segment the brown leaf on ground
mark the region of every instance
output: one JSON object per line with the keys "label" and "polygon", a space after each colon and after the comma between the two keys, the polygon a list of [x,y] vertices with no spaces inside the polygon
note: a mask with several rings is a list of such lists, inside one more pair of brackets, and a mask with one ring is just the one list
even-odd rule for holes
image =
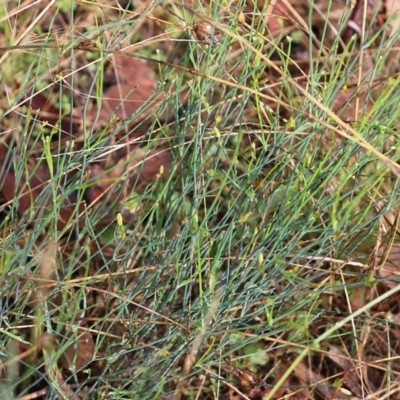
{"label": "brown leaf on ground", "polygon": [[[115,55],[114,58],[112,77],[117,82],[105,90],[102,97],[102,101],[100,109],[94,108],[87,118],[92,122],[106,123],[111,120],[114,114],[118,119],[126,119],[136,112],[140,107],[144,106],[142,111],[132,123],[138,123],[153,113],[156,108],[161,105],[165,98],[164,94],[161,90],[153,91],[157,81],[152,77],[152,71],[147,64],[127,55]],[[164,120],[168,118],[172,115],[173,105],[171,105],[157,115],[157,119]],[[188,99],[189,89],[183,89],[180,94],[180,103],[185,105]],[[147,130],[149,123],[144,123],[139,129],[141,134]]]}
{"label": "brown leaf on ground", "polygon": [[361,398],[363,395],[361,388],[360,378],[357,373],[351,360],[337,349],[333,347],[326,355],[345,372],[344,379],[344,383],[353,394]]}
{"label": "brown leaf on ground", "polygon": [[[143,104],[147,103],[154,89],[155,81],[152,77],[152,72],[148,66],[144,63],[127,55],[115,55],[113,59],[114,60],[113,67],[117,83],[111,86],[104,91],[100,110],[94,109],[89,117],[92,120],[97,120],[100,122],[105,122],[111,119],[114,113],[118,118],[125,119],[138,110]],[[152,100],[155,108],[163,100],[158,95],[158,99]]]}
{"label": "brown leaf on ground", "polygon": [[[93,203],[99,198],[105,199],[110,191],[112,186],[118,181],[118,178],[122,176],[122,167],[116,166],[111,172],[107,172],[98,164],[90,164],[87,169],[90,174],[90,179],[94,181],[94,184],[89,186],[90,187],[86,190],[85,197],[90,205]],[[115,196],[111,195],[111,199],[113,200]]]}
{"label": "brown leaf on ground", "polygon": [[[32,173],[25,170],[19,179],[15,176],[14,172],[9,169],[5,168],[4,159],[0,159],[0,189],[6,201],[12,203],[17,196],[18,202],[18,212],[21,217],[33,209],[33,220],[41,219],[43,215],[47,215],[48,208],[51,207],[51,193],[40,203],[34,201],[40,196],[50,180],[50,173],[44,168],[39,167]],[[57,222],[58,229],[63,229],[73,216],[76,206],[76,199],[67,198],[59,211]],[[83,205],[79,205],[79,212],[83,211]],[[15,191],[17,186],[17,194]]]}
{"label": "brown leaf on ground", "polygon": [[303,363],[301,362],[297,364],[294,370],[294,376],[304,385],[310,386],[314,388],[326,399],[351,399],[352,397],[344,393],[337,388],[330,384],[323,376],[319,374],[314,372]]}
{"label": "brown leaf on ground", "polygon": [[400,11],[400,0],[387,0],[386,2],[386,6],[388,14],[391,15],[398,15],[399,17]]}
{"label": "brown leaf on ground", "polygon": [[61,137],[64,138],[69,138],[78,128],[78,124],[73,122],[71,126],[71,121],[69,116],[64,116],[60,115],[60,110],[55,106],[41,93],[36,93],[38,94],[34,94],[30,100],[30,105],[38,120],[42,122],[47,122],[50,127],[55,126],[60,121]]}
{"label": "brown leaf on ground", "polygon": [[[145,104],[150,104],[149,98],[154,88],[148,86],[144,86],[141,84],[133,85],[126,83],[118,84],[112,86],[104,92],[102,104],[99,114],[99,121],[104,122],[110,120],[113,114],[120,119],[125,119],[137,111],[142,106]],[[163,99],[151,100],[151,108],[157,107]],[[97,111],[91,117],[97,117]],[[146,107],[146,114],[150,113]]]}
{"label": "brown leaf on ground", "polygon": [[[373,103],[371,99],[367,94],[367,88],[361,88],[352,88],[340,90],[337,94],[333,103],[332,109],[342,120],[347,121],[353,121],[356,119],[360,120],[364,114],[371,110]],[[358,103],[356,102],[358,97]]]}
{"label": "brown leaf on ground", "polygon": [[[137,149],[128,164],[122,160],[120,164],[115,166],[108,172],[103,169],[99,164],[91,164],[88,168],[91,177],[96,182],[87,190],[86,195],[89,203],[95,202],[97,198],[105,198],[108,193],[112,191],[111,187],[117,183],[125,180],[125,176],[129,177],[128,181],[131,188],[145,184],[163,176],[168,176],[170,171],[171,163],[171,152],[167,149],[155,149],[149,152],[143,149]],[[110,199],[114,200],[116,196],[111,194]]]}
{"label": "brown leaf on ground", "polygon": [[387,249],[383,248],[380,255],[381,259],[380,262],[384,262],[384,264],[378,271],[379,276],[386,278],[385,283],[388,288],[392,288],[398,285],[397,281],[400,276],[400,244],[394,243],[391,247],[387,256],[386,260],[382,259]]}
{"label": "brown leaf on ground", "polygon": [[284,26],[284,23],[287,19],[289,14],[289,10],[282,0],[279,0],[274,3],[273,1],[267,8],[264,17],[265,22],[268,28],[272,35],[276,35],[277,33],[281,32]]}
{"label": "brown leaf on ground", "polygon": [[386,7],[387,13],[390,19],[390,24],[389,24],[392,29],[392,35],[396,34],[400,28],[400,0],[387,0],[385,5]]}
{"label": "brown leaf on ground", "polygon": [[[167,149],[154,149],[148,153],[144,151],[140,153],[138,152],[136,157],[135,157],[130,164],[134,168],[138,171],[130,175],[129,181],[133,187],[151,182],[162,175],[163,177],[169,176],[172,160],[170,151]],[[163,171],[161,175],[161,170]]]}
{"label": "brown leaf on ground", "polygon": [[[61,364],[65,369],[69,371],[73,371],[77,370],[80,371],[90,364],[93,360],[95,348],[93,337],[89,331],[85,331],[83,334],[79,330],[79,338],[75,339],[76,332],[70,331],[71,332],[66,332],[66,336],[73,336],[74,340],[72,344],[68,346],[60,359]],[[81,328],[83,325],[81,323]]]}
{"label": "brown leaf on ground", "polygon": [[352,294],[350,300],[351,310],[354,311],[359,309],[369,302],[371,300],[371,296],[375,293],[375,288],[371,287],[356,287],[352,292]]}
{"label": "brown leaf on ground", "polygon": [[124,82],[133,85],[139,84],[144,87],[153,87],[155,81],[152,76],[152,71],[145,62],[139,60],[132,57],[128,55],[120,54],[116,54],[114,58],[115,63],[112,64],[112,67],[119,78]]}

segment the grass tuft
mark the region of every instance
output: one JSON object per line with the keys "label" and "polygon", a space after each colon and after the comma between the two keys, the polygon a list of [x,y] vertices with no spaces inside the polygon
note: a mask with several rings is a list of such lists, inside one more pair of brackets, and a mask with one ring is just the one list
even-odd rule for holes
{"label": "grass tuft", "polygon": [[399,112],[398,20],[395,14],[368,3],[364,13],[341,2],[201,2],[190,4],[174,1],[140,3],[64,2],[5,4],[0,9],[1,118],[0,155],[0,399],[276,399],[296,396],[306,399],[387,397],[397,392],[398,278],[399,166],[400,154],[397,143]]}

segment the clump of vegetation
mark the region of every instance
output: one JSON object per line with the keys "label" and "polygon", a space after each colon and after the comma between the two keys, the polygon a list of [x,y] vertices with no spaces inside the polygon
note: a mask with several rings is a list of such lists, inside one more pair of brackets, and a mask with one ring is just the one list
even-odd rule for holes
{"label": "clump of vegetation", "polygon": [[127,2],[63,2],[4,4],[0,10],[1,115],[0,158],[0,321],[0,398],[5,399],[297,399],[382,398],[397,394],[398,294],[399,151],[397,144],[399,112],[399,22],[394,4],[334,1],[297,3],[286,0],[263,2]]}

